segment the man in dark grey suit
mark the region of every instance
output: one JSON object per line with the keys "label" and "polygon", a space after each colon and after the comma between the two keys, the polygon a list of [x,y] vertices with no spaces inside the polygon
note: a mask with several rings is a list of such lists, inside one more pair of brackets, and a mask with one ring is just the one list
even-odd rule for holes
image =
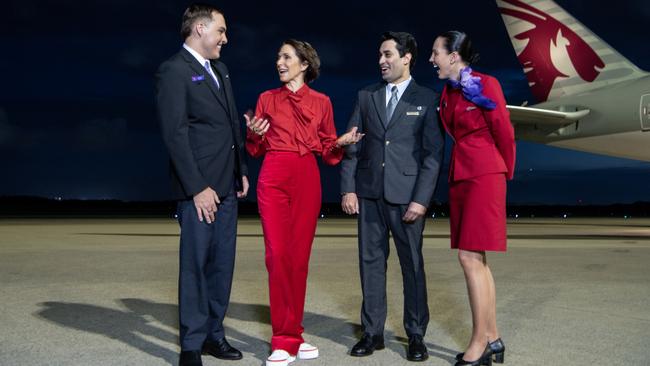
{"label": "man in dark grey suit", "polygon": [[360,272],[363,297],[361,316],[364,333],[362,338],[351,350],[351,356],[368,356],[375,350],[384,348],[383,334],[387,311],[386,296],[386,265],[389,252],[389,231],[393,236],[402,271],[404,292],[404,326],[409,339],[407,359],[421,362],[429,357],[423,341],[429,319],[426,285],[422,253],[422,236],[427,208],[434,192],[441,164],[444,140],[440,130],[437,111],[438,95],[430,89],[417,85],[409,73],[417,57],[417,45],[412,35],[402,32],[388,32],[383,34],[379,61],[383,82],[359,90],[357,103],[347,128],[357,127],[365,136],[360,144],[349,146],[342,162],[341,179],[342,209],[349,214],[359,213],[358,227]]}
{"label": "man in dark grey suit", "polygon": [[185,42],[179,52],[161,65],[157,73],[156,98],[158,115],[165,144],[171,158],[171,176],[174,195],[178,202],[178,212],[181,229],[180,242],[179,309],[181,355],[178,363],[182,366],[202,366],[201,354],[206,353],[221,359],[242,359],[242,353],[229,345],[224,334],[223,321],[229,301],[234,266],[237,217],[237,199],[245,196],[248,190],[247,169],[244,159],[238,116],[227,67],[219,60],[222,46],[227,43],[225,18],[219,10],[207,4],[192,4],[184,12],[181,32]]}

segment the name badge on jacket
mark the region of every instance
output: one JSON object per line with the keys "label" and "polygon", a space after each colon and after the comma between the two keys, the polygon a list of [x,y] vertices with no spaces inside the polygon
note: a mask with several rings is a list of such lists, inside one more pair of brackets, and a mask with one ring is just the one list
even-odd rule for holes
{"label": "name badge on jacket", "polygon": [[418,106],[416,107],[417,111],[407,111],[406,114],[408,116],[419,116],[420,114],[420,110],[421,112],[423,108],[422,106]]}

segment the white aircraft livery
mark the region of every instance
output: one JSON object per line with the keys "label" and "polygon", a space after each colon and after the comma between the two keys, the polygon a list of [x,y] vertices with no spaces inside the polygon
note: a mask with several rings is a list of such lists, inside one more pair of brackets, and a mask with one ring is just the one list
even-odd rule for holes
{"label": "white aircraft livery", "polygon": [[607,44],[551,0],[496,0],[498,6],[514,49],[526,75],[533,95],[539,103],[532,106],[507,106],[518,138],[565,148],[639,160],[650,161],[650,74],[641,70]]}

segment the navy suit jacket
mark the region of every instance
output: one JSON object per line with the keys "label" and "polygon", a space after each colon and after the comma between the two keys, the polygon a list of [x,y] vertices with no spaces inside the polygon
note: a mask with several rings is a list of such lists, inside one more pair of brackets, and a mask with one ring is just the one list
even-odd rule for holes
{"label": "navy suit jacket", "polygon": [[220,79],[221,88],[217,88],[212,78],[198,61],[187,50],[183,49],[161,65],[156,76],[156,97],[157,111],[164,142],[170,155],[172,187],[175,200],[189,199],[209,186],[221,197],[229,193],[235,180],[241,184],[241,176],[248,174],[245,160],[239,120],[229,75],[225,64],[219,61],[211,60],[212,67]]}

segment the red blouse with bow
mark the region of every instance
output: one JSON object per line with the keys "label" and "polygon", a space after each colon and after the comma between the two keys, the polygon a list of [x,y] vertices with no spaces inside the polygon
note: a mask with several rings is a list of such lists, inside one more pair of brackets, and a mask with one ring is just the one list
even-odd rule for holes
{"label": "red blouse with bow", "polygon": [[246,148],[249,154],[255,157],[260,157],[267,151],[285,151],[296,152],[302,155],[309,153],[315,153],[321,156],[323,161],[329,165],[335,165],[341,161],[344,150],[336,145],[337,136],[333,118],[333,109],[329,97],[310,88],[306,84],[294,93],[285,86],[267,91],[260,95],[257,103],[255,116],[269,120],[270,128],[264,136],[260,136],[254,133],[249,129],[247,133]]}

